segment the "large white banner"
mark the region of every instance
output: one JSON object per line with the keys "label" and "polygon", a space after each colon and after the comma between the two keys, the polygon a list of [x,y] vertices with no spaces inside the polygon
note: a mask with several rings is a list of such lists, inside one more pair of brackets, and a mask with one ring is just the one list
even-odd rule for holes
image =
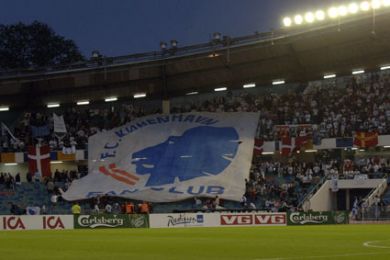
{"label": "large white banner", "polygon": [[62,195],[67,200],[76,200],[94,197],[101,195],[116,196],[154,202],[167,202],[181,200],[196,196],[209,197],[219,196],[224,199],[239,201],[245,191],[245,178],[248,178],[253,153],[254,139],[259,117],[258,113],[190,113],[186,114],[157,115],[140,118],[128,124],[116,129],[94,135],[89,140],[89,174],[82,179],[74,181],[67,192]]}

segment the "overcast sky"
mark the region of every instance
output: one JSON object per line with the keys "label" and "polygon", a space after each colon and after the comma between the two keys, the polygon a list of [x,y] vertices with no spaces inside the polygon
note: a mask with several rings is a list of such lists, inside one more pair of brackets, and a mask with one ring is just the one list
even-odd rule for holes
{"label": "overcast sky", "polygon": [[212,33],[217,31],[230,36],[239,36],[251,34],[256,31],[264,32],[281,27],[281,17],[324,7],[328,7],[338,0],[196,0],[0,0],[0,24],[11,24],[19,21],[27,23],[37,20],[48,24],[58,33],[68,38],[73,39],[80,48],[84,55],[89,56],[92,50],[97,49],[107,56],[114,56],[155,50],[159,50],[159,42],[163,40],[168,42],[172,39],[178,40],[180,45],[185,45],[206,42],[210,39]]}

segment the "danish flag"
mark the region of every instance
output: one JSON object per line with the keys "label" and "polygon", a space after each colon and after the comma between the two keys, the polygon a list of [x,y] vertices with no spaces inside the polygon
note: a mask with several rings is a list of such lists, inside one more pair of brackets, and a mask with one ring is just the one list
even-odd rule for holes
{"label": "danish flag", "polygon": [[28,160],[29,170],[31,174],[35,174],[37,171],[40,172],[42,177],[49,177],[51,176],[50,165],[50,148],[47,144],[43,146],[29,146],[28,151]]}
{"label": "danish flag", "polygon": [[256,156],[260,156],[262,154],[263,150],[264,140],[260,139],[255,139],[254,150],[254,155]]}
{"label": "danish flag", "polygon": [[297,147],[296,146],[295,138],[291,138],[287,137],[288,138],[282,138],[281,145],[281,155],[284,156],[289,156],[295,151]]}
{"label": "danish flag", "polygon": [[116,164],[110,164],[108,168],[108,169],[104,166],[100,166],[99,168],[99,172],[116,180],[125,184],[132,186],[136,184],[139,180],[140,179],[136,176],[132,174],[120,169],[116,167]]}

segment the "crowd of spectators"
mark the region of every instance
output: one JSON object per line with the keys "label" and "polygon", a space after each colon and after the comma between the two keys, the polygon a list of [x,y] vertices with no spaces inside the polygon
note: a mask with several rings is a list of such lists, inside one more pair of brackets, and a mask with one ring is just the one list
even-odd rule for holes
{"label": "crowd of spectators", "polygon": [[327,158],[321,155],[313,162],[300,161],[297,159],[291,159],[285,162],[272,160],[266,160],[259,158],[255,158],[250,172],[250,178],[245,182],[246,192],[241,200],[244,207],[252,208],[259,207],[266,210],[272,211],[299,210],[297,207],[307,193],[311,191],[317,184],[321,184],[325,180],[334,178],[339,179],[353,179],[357,177],[374,178],[388,178],[390,171],[390,160],[384,157],[358,158],[354,160],[347,159],[343,160]]}
{"label": "crowd of spectators", "polygon": [[[382,134],[390,133],[390,110],[389,91],[390,79],[388,73],[372,73],[357,77],[343,78],[343,81],[339,80],[312,82],[303,90],[289,91],[280,94],[272,93],[256,95],[243,92],[236,95],[231,93],[200,102],[190,102],[184,105],[173,107],[171,113],[198,111],[219,112],[261,112],[258,136],[266,140],[274,140],[280,138],[275,130],[275,125],[290,125],[311,124],[318,135],[322,138],[352,136],[353,131],[368,131],[375,130]],[[31,128],[48,126],[49,134],[40,138],[49,143],[52,149],[62,149],[66,147],[85,148],[89,136],[101,131],[110,129],[129,122],[138,117],[151,113],[158,113],[158,110],[149,110],[148,112],[141,106],[123,104],[118,107],[107,109],[83,109],[79,107],[68,109],[63,112],[68,132],[63,138],[59,138],[53,132],[53,118],[50,111],[31,113],[25,113],[14,128],[14,135],[16,139],[10,137],[3,132],[2,139],[2,151],[22,150],[33,141]]]}
{"label": "crowd of spectators", "polygon": [[344,178],[348,179],[352,179],[360,175],[365,175],[369,178],[382,178],[387,177],[390,172],[390,162],[389,158],[379,157],[373,157],[369,158],[357,158],[353,160],[348,159],[344,160],[342,171]]}
{"label": "crowd of spectators", "polygon": [[8,173],[0,172],[0,185],[4,185],[5,189],[9,191],[14,191],[15,189],[15,185],[20,185],[21,183],[21,178],[19,173],[18,172],[15,176]]}
{"label": "crowd of spectators", "polygon": [[280,137],[274,126],[279,125],[313,125],[313,129],[320,138],[341,137],[352,137],[354,131],[376,131],[380,134],[390,134],[390,74],[382,72],[367,74],[339,79],[327,80],[309,83],[304,89],[298,88],[294,91],[287,91],[281,94],[273,93],[254,95],[247,92],[242,92],[238,95],[229,94],[223,97],[219,97],[206,101],[188,104],[173,108],[172,112],[208,111],[213,112],[260,112],[260,117],[258,137],[268,140],[276,140]]}
{"label": "crowd of spectators", "polygon": [[[236,93],[228,92],[224,95],[197,102],[189,101],[182,105],[172,105],[171,113],[176,113],[205,111],[210,112],[260,112],[258,132],[258,137],[267,140],[279,140],[280,134],[275,126],[280,125],[312,125],[313,131],[319,138],[338,137],[352,137],[354,131],[376,131],[380,134],[390,134],[390,74],[383,72],[379,72],[338,79],[310,82],[306,87],[296,88],[292,91],[286,91],[279,93],[272,92],[268,93],[254,94],[252,92],[242,91]],[[3,131],[1,142],[1,151],[23,151],[27,145],[38,140],[48,143],[53,150],[61,150],[65,148],[78,149],[85,149],[88,141],[88,137],[100,131],[111,129],[132,121],[138,117],[162,112],[158,109],[146,109],[142,106],[122,104],[115,107],[95,109],[76,107],[67,109],[62,113],[67,127],[68,134],[59,137],[53,133],[53,120],[52,111],[25,113],[14,127],[14,135],[16,139],[12,138]],[[33,138],[32,127],[48,127],[48,134],[39,138]]]}
{"label": "crowd of spectators", "polygon": [[[10,151],[24,151],[27,145],[38,142],[48,144],[52,150],[61,150],[70,148],[72,152],[76,149],[86,149],[89,136],[96,134],[98,132],[111,129],[127,123],[139,117],[150,114],[161,112],[157,109],[150,110],[146,113],[143,107],[130,104],[122,104],[117,106],[110,106],[110,108],[96,108],[92,109],[80,107],[75,107],[66,109],[60,114],[57,110],[58,115],[63,115],[67,130],[67,134],[54,134],[54,128],[53,111],[49,110],[31,113],[27,112],[17,121],[13,131],[14,138],[3,129],[1,139],[1,151],[5,152]],[[34,128],[37,129],[34,134]]]}
{"label": "crowd of spectators", "polygon": [[[296,160],[290,160],[289,162],[273,161],[264,161],[258,159],[253,162],[250,174],[250,178],[245,181],[246,192],[241,201],[244,206],[251,208],[259,207],[262,209],[275,212],[275,211],[298,210],[299,203],[312,186],[320,182],[324,175],[324,170],[322,170],[320,163],[312,163],[300,162]],[[329,164],[330,168],[334,165]]]}

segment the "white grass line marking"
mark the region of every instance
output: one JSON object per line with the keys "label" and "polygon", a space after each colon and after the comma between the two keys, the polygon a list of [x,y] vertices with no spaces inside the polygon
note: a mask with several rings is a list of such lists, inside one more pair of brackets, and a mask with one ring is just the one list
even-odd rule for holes
{"label": "white grass line marking", "polygon": [[325,258],[343,257],[360,256],[364,256],[377,255],[390,254],[390,253],[381,253],[377,252],[379,253],[364,253],[346,254],[333,255],[307,256],[294,257],[278,258],[257,258],[253,260],[284,260],[301,259],[306,259]]}
{"label": "white grass line marking", "polygon": [[385,241],[389,241],[387,240],[380,240],[378,241],[367,241],[363,243],[363,246],[373,248],[379,248],[386,249],[390,249],[390,246],[375,245],[375,244],[380,243]]}

